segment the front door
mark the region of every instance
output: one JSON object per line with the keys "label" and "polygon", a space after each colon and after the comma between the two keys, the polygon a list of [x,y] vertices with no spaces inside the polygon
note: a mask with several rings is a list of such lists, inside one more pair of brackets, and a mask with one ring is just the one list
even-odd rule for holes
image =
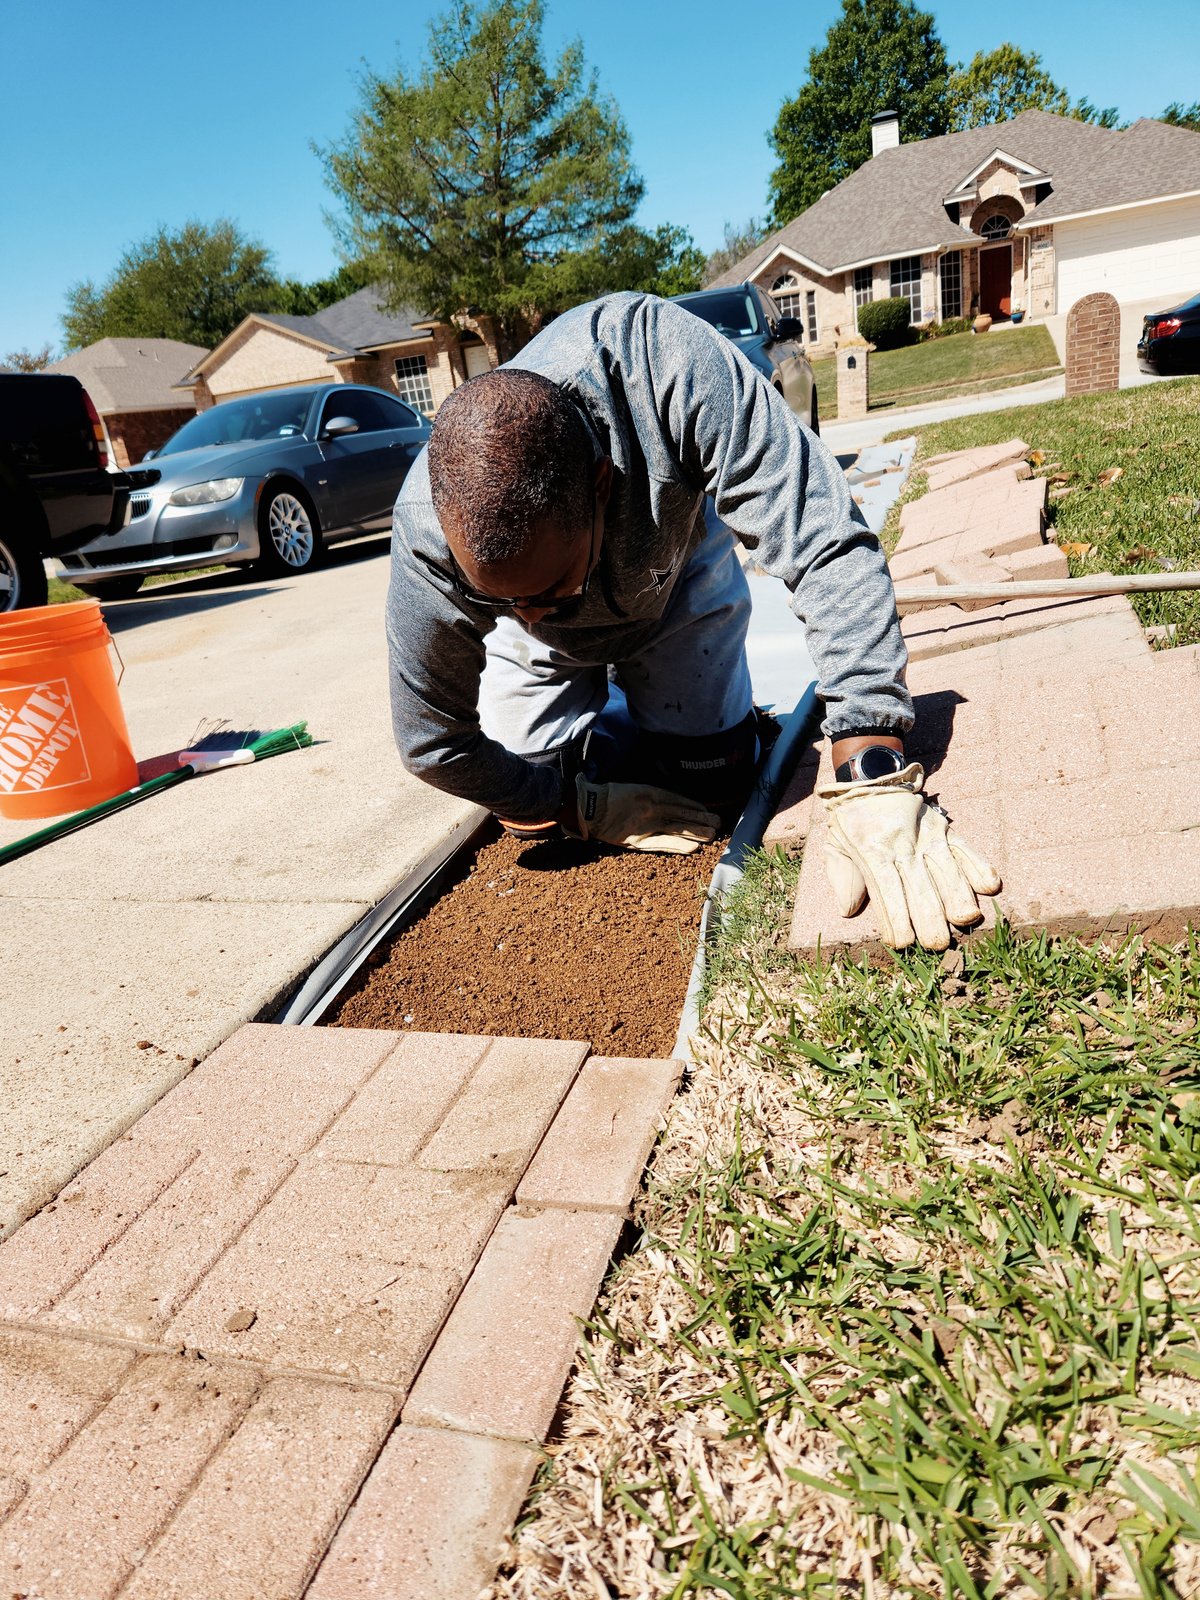
{"label": "front door", "polygon": [[1011,309],[1012,264],[1012,244],[1004,244],[982,250],[980,268],[980,311],[994,318],[1009,317]]}

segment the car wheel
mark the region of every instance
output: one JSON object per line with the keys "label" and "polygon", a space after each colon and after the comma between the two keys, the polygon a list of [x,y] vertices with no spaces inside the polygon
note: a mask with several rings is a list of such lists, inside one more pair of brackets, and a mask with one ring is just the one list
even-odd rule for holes
{"label": "car wheel", "polygon": [[44,565],[40,556],[26,541],[0,533],[0,613],[40,606],[47,604],[48,589]]}
{"label": "car wheel", "polygon": [[256,573],[266,576],[301,573],[311,569],[317,563],[322,551],[322,543],[316,516],[308,500],[292,485],[271,488],[262,497],[259,514],[260,556],[253,565]]}
{"label": "car wheel", "polygon": [[817,391],[814,384],[811,398],[809,428],[812,433],[819,436],[820,432]]}
{"label": "car wheel", "polygon": [[83,592],[100,600],[118,600],[130,598],[137,594],[145,581],[145,574],[122,574],[110,578],[82,581],[72,578],[70,581]]}

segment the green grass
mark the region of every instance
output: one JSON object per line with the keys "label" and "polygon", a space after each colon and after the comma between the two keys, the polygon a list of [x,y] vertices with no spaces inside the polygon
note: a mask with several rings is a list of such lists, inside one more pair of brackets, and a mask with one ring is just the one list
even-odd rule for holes
{"label": "green grass", "polygon": [[[967,945],[958,973],[921,951],[875,966],[843,959],[807,968],[781,958],[776,930],[795,866],[761,856],[735,900],[715,959],[718,995],[708,1014],[709,1055],[722,1079],[679,1161],[669,1128],[656,1182],[636,1216],[644,1237],[601,1303],[561,1442],[520,1540],[559,1559],[575,1494],[588,1503],[588,1558],[612,1594],[727,1595],[739,1600],[846,1595],[1097,1600],[1104,1595],[1180,1600],[1200,1589],[1200,1032],[1200,947],[1016,938],[1004,927]],[[533,1554],[505,1595],[569,1592],[537,1584]]]}
{"label": "green grass", "polygon": [[[873,353],[870,358],[871,409],[900,404],[925,404],[964,394],[1040,380],[1061,371],[1053,341],[1043,325],[1035,325],[982,336],[959,334],[896,350]],[[826,358],[812,363],[820,395],[836,396],[836,358]]]}
{"label": "green grass", "polygon": [[[198,577],[213,575],[229,570],[220,566],[177,571],[148,575],[142,587],[142,594],[148,588]],[[68,603],[91,598],[85,592],[68,582],[53,577],[48,579],[48,604]]]}
{"label": "green grass", "polygon": [[[902,504],[924,492],[920,460],[935,454],[1021,437],[1037,453],[1036,474],[1049,478],[1053,535],[1060,544],[1092,546],[1087,553],[1068,552],[1072,574],[1099,572],[1125,573],[1200,570],[1200,379],[1185,379],[960,418],[921,430],[915,472],[902,498]],[[1131,598],[1143,626],[1174,625],[1176,644],[1200,642],[1200,594],[1182,592]],[[885,544],[894,543],[900,509],[895,507],[884,532]],[[1105,485],[1101,474],[1117,468],[1121,475]]]}

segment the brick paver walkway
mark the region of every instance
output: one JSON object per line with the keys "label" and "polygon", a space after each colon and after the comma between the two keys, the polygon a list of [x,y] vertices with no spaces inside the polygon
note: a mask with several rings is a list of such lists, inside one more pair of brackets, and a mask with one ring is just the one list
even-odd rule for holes
{"label": "brick paver walkway", "polygon": [[[1200,648],[1151,651],[1128,600],[1116,596],[1072,601],[1016,601],[982,608],[936,607],[908,614],[902,623],[912,659],[908,679],[918,715],[910,750],[927,770],[926,792],[940,801],[962,833],[995,864],[1004,879],[1001,896],[986,905],[986,927],[999,911],[1019,929],[1095,931],[1134,926],[1167,938],[1200,916],[1200,761],[1193,734],[1200,721]],[[1022,501],[1028,467],[1002,454],[1026,447],[1014,440],[1008,445],[941,459],[929,476],[938,490],[906,507],[892,573],[910,579],[936,572],[950,581],[1028,576],[1032,556],[1065,564],[1062,553],[1042,543],[1043,483]],[[878,936],[871,908],[848,920],[838,914],[823,866],[824,809],[813,801],[814,784],[832,780],[827,744],[821,743],[795,775],[765,842],[805,849],[789,940],[795,950],[872,944]]]}
{"label": "brick paver walkway", "polygon": [[592,1058],[582,1043],[253,1026],[242,1029],[0,1247],[0,1579],[0,1593],[47,1600],[279,1600],[373,1596],[469,1599],[487,1579],[530,1481],[574,1352],[577,1319],[589,1312],[678,1072],[677,1063]]}

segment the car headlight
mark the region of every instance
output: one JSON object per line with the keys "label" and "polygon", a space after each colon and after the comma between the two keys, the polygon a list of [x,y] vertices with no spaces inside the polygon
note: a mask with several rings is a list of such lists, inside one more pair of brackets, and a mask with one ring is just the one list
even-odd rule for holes
{"label": "car headlight", "polygon": [[170,494],[168,504],[175,506],[196,506],[220,502],[233,497],[240,489],[244,480],[240,477],[225,477],[206,481],[179,489]]}

